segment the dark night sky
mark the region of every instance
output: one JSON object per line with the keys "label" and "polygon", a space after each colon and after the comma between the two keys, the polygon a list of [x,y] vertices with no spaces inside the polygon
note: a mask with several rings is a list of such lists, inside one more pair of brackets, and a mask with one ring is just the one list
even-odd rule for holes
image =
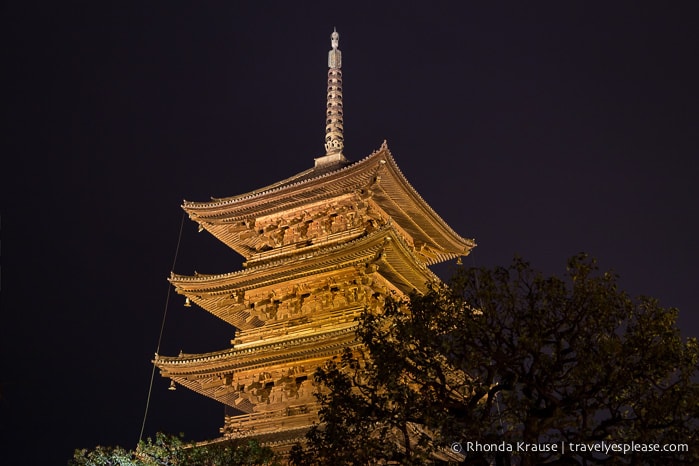
{"label": "dark night sky", "polygon": [[[151,372],[182,215],[181,199],[200,200],[244,193],[307,169],[323,151],[325,91],[330,32],[337,26],[343,58],[346,156],[354,160],[365,157],[386,139],[400,167],[425,200],[462,236],[475,238],[478,245],[467,265],[506,265],[517,252],[546,273],[562,273],[567,257],[583,250],[597,257],[602,268],[616,271],[628,293],[656,296],[665,307],[679,307],[682,335],[699,336],[699,318],[694,300],[697,285],[699,173],[699,33],[697,12],[690,2],[519,2],[387,3],[327,6],[330,2],[128,2],[15,2],[1,6],[4,128],[2,134],[0,344],[0,457],[19,446],[37,455],[23,464],[65,464],[75,448],[119,444],[132,448],[139,437]],[[145,432],[182,432],[195,441],[215,436],[223,420],[223,406],[180,389],[169,393],[166,380],[156,376]],[[172,293],[160,353],[213,351],[227,346],[233,330],[199,308],[183,308],[181,297]],[[241,266],[237,255],[186,220],[175,270],[180,273],[233,271]],[[444,277],[452,264],[437,269]]]}

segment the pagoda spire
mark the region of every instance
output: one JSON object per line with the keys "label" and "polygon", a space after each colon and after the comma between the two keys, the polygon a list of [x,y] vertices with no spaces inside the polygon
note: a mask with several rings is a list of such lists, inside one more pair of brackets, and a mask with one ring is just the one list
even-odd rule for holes
{"label": "pagoda spire", "polygon": [[331,36],[331,49],[328,54],[328,77],[327,94],[326,117],[325,156],[316,159],[315,166],[346,161],[342,152],[344,147],[344,140],[342,91],[341,52],[339,49],[339,34],[335,28]]}

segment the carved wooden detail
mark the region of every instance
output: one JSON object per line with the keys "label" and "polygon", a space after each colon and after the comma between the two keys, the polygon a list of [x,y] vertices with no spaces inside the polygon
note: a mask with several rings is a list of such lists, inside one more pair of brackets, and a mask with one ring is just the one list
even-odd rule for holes
{"label": "carved wooden detail", "polygon": [[[229,232],[238,235],[238,240],[247,251],[249,259],[246,266],[277,257],[281,254],[289,255],[298,254],[304,249],[346,242],[349,236],[355,238],[375,231],[383,226],[389,221],[389,217],[379,206],[367,199],[363,199],[360,193],[345,195],[329,203],[325,202],[281,214],[248,219],[229,226]],[[403,232],[408,242],[413,241],[407,233]]]}

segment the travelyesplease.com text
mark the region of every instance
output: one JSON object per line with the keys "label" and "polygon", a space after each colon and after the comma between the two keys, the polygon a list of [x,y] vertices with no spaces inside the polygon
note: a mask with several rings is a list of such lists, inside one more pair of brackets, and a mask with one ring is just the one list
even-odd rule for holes
{"label": "travelyesplease.com text", "polygon": [[610,456],[616,454],[670,452],[687,452],[689,448],[688,444],[666,444],[629,442],[623,443],[602,441],[598,442],[586,443],[561,442],[557,443],[538,443],[516,442],[484,443],[476,441],[468,441],[466,442],[454,442],[451,446],[452,451],[466,455],[470,452],[488,452],[535,453],[539,452],[548,453],[558,453],[563,454],[567,452],[580,453],[600,453]]}

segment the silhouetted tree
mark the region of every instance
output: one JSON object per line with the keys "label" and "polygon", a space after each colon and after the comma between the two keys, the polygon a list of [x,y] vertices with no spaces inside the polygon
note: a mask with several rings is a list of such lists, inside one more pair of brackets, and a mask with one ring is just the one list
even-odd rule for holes
{"label": "silhouetted tree", "polygon": [[[404,464],[449,461],[478,464],[515,462],[519,464],[645,464],[649,463],[696,464],[699,460],[699,346],[696,339],[682,340],[676,324],[677,309],[663,309],[655,299],[644,297],[633,299],[618,289],[616,275],[599,272],[595,261],[582,254],[570,259],[564,277],[545,277],[517,257],[509,267],[460,269],[448,285],[436,285],[425,295],[414,294],[407,300],[388,299],[381,314],[364,312],[359,321],[358,337],[364,349],[350,351],[316,371],[321,424],[312,428],[304,445],[296,445],[291,457],[295,464],[367,464],[394,461]],[[601,452],[588,449],[633,443],[640,449],[687,446],[689,451],[661,451]],[[486,445],[510,446],[512,452],[483,451]],[[584,451],[571,451],[572,444],[587,446]],[[542,451],[521,452],[520,447]]]}

